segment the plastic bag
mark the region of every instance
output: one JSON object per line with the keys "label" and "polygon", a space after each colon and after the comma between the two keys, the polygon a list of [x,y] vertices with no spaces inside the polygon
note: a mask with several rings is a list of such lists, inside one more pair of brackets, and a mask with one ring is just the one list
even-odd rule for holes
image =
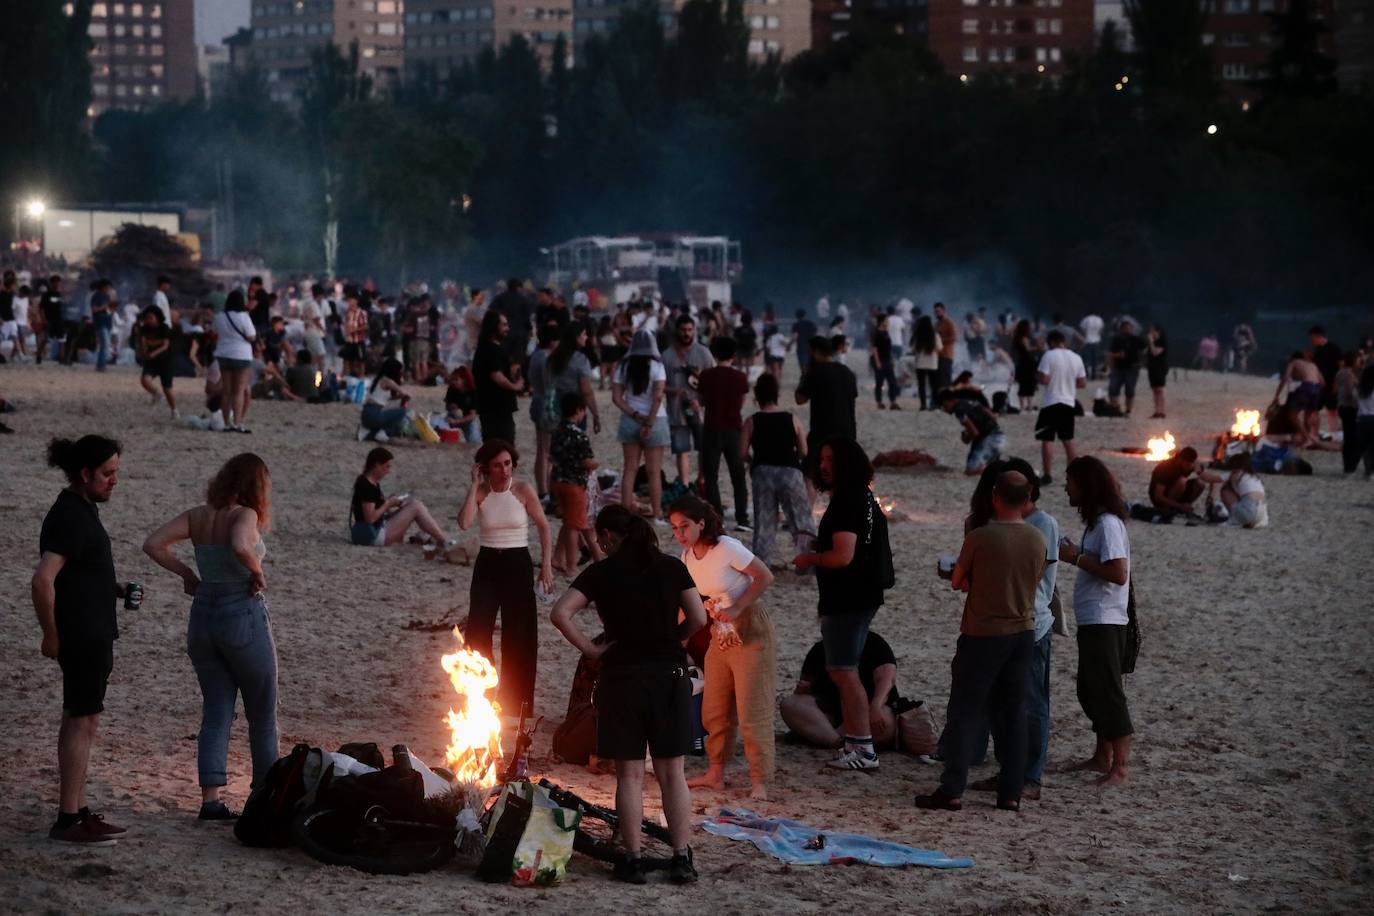
{"label": "plastic bag", "polygon": [[514,886],[547,886],[558,882],[564,876],[573,851],[573,839],[581,817],[580,812],[560,807],[550,799],[546,790],[526,780],[506,784],[493,810],[488,829],[486,851],[478,871],[479,877],[489,881],[509,880]]}
{"label": "plastic bag", "polygon": [[717,620],[711,624],[712,635],[719,649],[724,650],[737,647],[742,645],[742,638],[733,623]]}

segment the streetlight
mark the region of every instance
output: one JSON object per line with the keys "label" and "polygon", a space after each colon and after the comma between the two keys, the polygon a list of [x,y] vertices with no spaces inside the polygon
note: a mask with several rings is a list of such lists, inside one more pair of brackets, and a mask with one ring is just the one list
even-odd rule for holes
{"label": "streetlight", "polygon": [[46,203],[40,199],[32,199],[26,205],[26,211],[28,216],[33,219],[41,219],[46,211]]}
{"label": "streetlight", "polygon": [[1216,124],[1209,124],[1206,130],[1208,135],[1214,135],[1218,133],[1218,128]]}

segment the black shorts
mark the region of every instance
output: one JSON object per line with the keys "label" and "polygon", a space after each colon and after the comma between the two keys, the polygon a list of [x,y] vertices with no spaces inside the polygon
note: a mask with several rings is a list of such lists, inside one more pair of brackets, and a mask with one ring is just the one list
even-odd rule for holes
{"label": "black shorts", "polygon": [[1324,388],[1320,400],[1320,407],[1329,411],[1334,411],[1338,409],[1338,395],[1334,386],[1329,386]]}
{"label": "black shorts", "polygon": [[597,755],[612,760],[643,760],[646,749],[653,758],[670,758],[686,755],[692,749],[692,687],[685,668],[665,665],[661,668],[628,671],[604,670],[595,690],[594,702],[597,712]]}
{"label": "black shorts", "polygon": [[1147,368],[1147,377],[1149,385],[1152,389],[1165,388],[1167,381],[1168,369],[1165,367],[1159,369],[1151,368]]}
{"label": "black shorts", "polygon": [[1127,640],[1126,625],[1098,624],[1079,626],[1076,631],[1079,654],[1077,674],[1077,694],[1081,705],[1099,739],[1113,740],[1134,734],[1122,680],[1122,660]]}
{"label": "black shorts", "polygon": [[356,343],[346,343],[341,349],[339,354],[341,359],[350,362],[363,362],[366,358],[366,350],[364,344]]}
{"label": "black shorts", "polygon": [[1070,441],[1074,439],[1075,425],[1075,409],[1072,405],[1062,404],[1055,404],[1041,408],[1037,416],[1034,434],[1036,441],[1051,442],[1057,438],[1061,441]]}
{"label": "black shorts", "polygon": [[103,703],[109,678],[113,667],[113,641],[65,640],[60,643],[58,660],[63,676],[63,709],[69,717],[80,717],[98,714],[104,710]]}
{"label": "black shorts", "polygon": [[158,377],[164,390],[171,390],[173,386],[173,367],[170,359],[160,359],[144,363],[141,373],[143,377]]}

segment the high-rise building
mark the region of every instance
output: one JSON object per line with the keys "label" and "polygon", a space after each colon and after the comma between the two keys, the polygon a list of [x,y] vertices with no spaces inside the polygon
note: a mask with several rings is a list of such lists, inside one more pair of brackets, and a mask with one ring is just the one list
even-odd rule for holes
{"label": "high-rise building", "polygon": [[882,33],[905,36],[921,41],[925,40],[927,29],[927,0],[813,0],[811,7],[812,48],[821,49],[854,33]]}
{"label": "high-rise building", "polygon": [[751,31],[748,52],[751,59],[762,60],[774,55],[786,61],[812,47],[812,5],[810,0],[745,0],[743,10],[746,23]]}
{"label": "high-rise building", "polygon": [[312,52],[332,42],[346,53],[355,41],[359,47],[359,70],[372,78],[375,89],[385,92],[395,87],[402,76],[404,56],[403,0],[254,0],[251,11],[252,61],[265,71],[272,100],[286,103],[296,103],[309,71]]}
{"label": "high-rise building", "polygon": [[[606,35],[614,28],[623,11],[641,4],[646,0],[573,0],[573,20],[574,38],[579,44],[593,35]],[[683,0],[658,0],[660,22],[666,34],[671,35],[676,31],[678,14]]]}
{"label": "high-rise building", "polygon": [[1094,44],[1094,0],[929,0],[929,46],[947,72],[973,77],[982,72],[1005,71],[1020,74],[1043,74],[1050,77],[1063,73],[1070,55],[1089,54]]}
{"label": "high-rise building", "polygon": [[1336,18],[1334,34],[1338,65],[1337,80],[1343,92],[1374,91],[1374,0],[1336,0]]}
{"label": "high-rise building", "polygon": [[404,16],[406,73],[411,77],[425,73],[441,79],[455,68],[471,60],[486,47],[500,48],[519,34],[530,44],[546,68],[551,64],[555,45],[560,35],[565,38],[570,52],[573,33],[573,0],[426,0],[407,0]]}
{"label": "high-rise building", "polygon": [[[194,39],[194,0],[161,0],[157,2],[93,2],[88,34],[91,40],[92,100],[88,113],[92,118],[111,108],[139,110],[169,99],[185,99],[195,96],[197,83],[197,56]],[[71,15],[71,5],[67,3],[66,12]]]}
{"label": "high-rise building", "polygon": [[[1284,0],[1203,0],[1203,7],[1208,16],[1203,37],[1204,44],[1211,47],[1214,64],[1223,89],[1227,95],[1243,103],[1254,100],[1260,93],[1258,82],[1267,76],[1267,64],[1278,40],[1270,15],[1281,12],[1285,5]],[[1315,14],[1329,26],[1333,23],[1333,0],[1315,0]],[[1329,31],[1319,38],[1319,49],[1334,58],[1336,51],[1333,33]]]}

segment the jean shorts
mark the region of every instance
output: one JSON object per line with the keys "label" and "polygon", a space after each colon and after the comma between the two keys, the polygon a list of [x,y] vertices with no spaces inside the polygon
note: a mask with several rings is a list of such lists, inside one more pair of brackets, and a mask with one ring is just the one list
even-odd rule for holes
{"label": "jean shorts", "polygon": [[830,670],[851,670],[857,668],[867,639],[872,620],[877,612],[876,608],[840,614],[820,616],[820,625],[826,668]]}
{"label": "jean shorts", "polygon": [[649,436],[647,440],[640,438],[641,425],[629,416],[622,414],[617,430],[617,439],[622,444],[638,444],[646,448],[663,448],[669,446],[671,438],[667,416],[659,416],[654,420]]}
{"label": "jean shorts", "polygon": [[385,525],[370,525],[364,522],[358,521],[353,524],[350,532],[352,544],[359,546],[382,546],[385,541]]}
{"label": "jean shorts", "polygon": [[991,433],[976,441],[971,446],[966,461],[966,470],[973,471],[980,469],[1001,456],[1005,443],[1005,434],[999,431]]}

